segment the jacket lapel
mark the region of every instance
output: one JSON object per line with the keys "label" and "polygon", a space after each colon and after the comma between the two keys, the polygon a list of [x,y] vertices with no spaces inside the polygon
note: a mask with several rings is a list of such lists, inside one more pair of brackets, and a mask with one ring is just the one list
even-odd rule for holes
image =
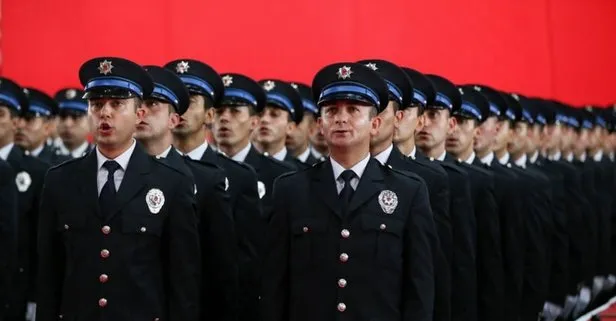
{"label": "jacket lapel", "polygon": [[261,154],[255,150],[254,146],[251,146],[249,151],[244,161],[246,163],[252,166],[258,174],[260,170],[261,160]]}
{"label": "jacket lapel", "polygon": [[97,184],[98,176],[98,168],[96,152],[90,152],[83,160],[80,165],[82,169],[72,177],[79,188],[78,188],[82,195],[84,200],[86,200],[85,204],[94,206],[90,209],[95,213],[97,217],[102,218],[102,215],[98,203],[98,188]]}
{"label": "jacket lapel", "polygon": [[7,162],[11,165],[16,172],[20,172],[18,170],[22,168],[21,163],[23,156],[23,151],[19,149],[15,144],[11,149],[7,158]]}
{"label": "jacket lapel", "polygon": [[140,144],[136,144],[134,151],[130,159],[119,189],[117,193],[116,206],[112,213],[108,216],[107,220],[111,220],[116,214],[144,188],[146,181],[142,176],[149,173],[151,164],[150,156],[144,151]]}
{"label": "jacket lapel", "polygon": [[349,207],[349,215],[350,215],[361,206],[371,199],[376,193],[385,189],[383,173],[377,160],[371,158],[369,161],[356,189],[351,199]]}
{"label": "jacket lapel", "polygon": [[215,152],[208,146],[203,154],[201,158],[202,161],[210,162],[211,163],[218,164],[216,152]]}
{"label": "jacket lapel", "polygon": [[332,166],[330,161],[325,161],[319,169],[312,178],[313,183],[318,196],[320,197],[330,210],[334,212],[338,217],[342,218],[341,210],[339,200],[338,193],[336,188],[336,184],[333,171]]}
{"label": "jacket lapel", "polygon": [[389,165],[394,168],[399,169],[404,166],[402,164],[405,160],[405,156],[399,151],[397,147],[394,146],[392,150],[388,160],[385,165]]}

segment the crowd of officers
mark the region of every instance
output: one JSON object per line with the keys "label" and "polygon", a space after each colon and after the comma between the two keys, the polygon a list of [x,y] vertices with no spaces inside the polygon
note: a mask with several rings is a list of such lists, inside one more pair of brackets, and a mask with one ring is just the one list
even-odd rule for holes
{"label": "crowd of officers", "polygon": [[141,66],[120,57],[101,57],[86,61],[78,72],[83,88],[65,88],[52,97],[34,88],[23,88],[8,78],[0,78],[0,292],[0,321],[42,320],[185,321],[208,320],[243,321],[332,320],[493,321],[573,320],[616,296],[616,245],[612,230],[616,217],[612,194],[616,189],[616,112],[610,107],[573,107],[560,102],[501,91],[482,84],[455,84],[441,76],[426,74],[379,59],[331,64],[317,73],[311,86],[277,79],[255,80],[237,73],[220,74],[203,62],[182,58],[161,66]]}

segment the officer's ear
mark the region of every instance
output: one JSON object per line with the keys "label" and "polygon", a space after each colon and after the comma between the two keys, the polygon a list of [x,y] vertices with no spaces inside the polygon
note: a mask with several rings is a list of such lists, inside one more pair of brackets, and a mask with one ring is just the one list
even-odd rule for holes
{"label": "officer's ear", "polygon": [[378,114],[376,107],[371,107],[369,112],[371,125],[370,134],[372,136],[376,136],[378,133],[380,129],[382,123],[382,119]]}
{"label": "officer's ear", "polygon": [[175,108],[170,104],[168,104],[169,112],[168,124],[168,128],[171,130],[177,127],[180,122],[180,116],[177,112]]}
{"label": "officer's ear", "polygon": [[[452,135],[457,126],[457,119],[454,117],[450,117],[450,115],[449,114],[448,121],[448,126],[447,135]],[[447,112],[449,113],[448,110]]]}

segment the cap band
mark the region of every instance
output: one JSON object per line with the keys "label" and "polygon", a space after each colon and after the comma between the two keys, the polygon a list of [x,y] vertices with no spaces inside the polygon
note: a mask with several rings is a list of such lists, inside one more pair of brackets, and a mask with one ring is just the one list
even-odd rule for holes
{"label": "cap band", "polygon": [[75,110],[87,112],[88,106],[88,104],[82,102],[74,101],[64,101],[59,103],[59,108],[62,109],[73,109]]}
{"label": "cap band", "polygon": [[439,102],[445,106],[442,107],[445,107],[449,109],[452,109],[452,103],[450,99],[445,95],[441,93],[437,93],[436,95],[435,102]]}
{"label": "cap band", "polygon": [[593,123],[588,120],[584,120],[582,123],[582,127],[588,129],[592,129],[593,127]]}
{"label": "cap band", "polygon": [[416,89],[413,89],[413,99],[417,102],[424,106],[424,107],[427,106],[427,98],[425,94],[424,94],[420,91]]}
{"label": "cap band", "polygon": [[203,80],[197,77],[189,75],[183,75],[179,77],[186,85],[190,85],[201,88],[202,89],[207,93],[210,95],[213,100],[215,99],[215,95],[213,87],[210,84]]}
{"label": "cap band", "polygon": [[507,109],[505,113],[507,117],[511,120],[515,121],[516,117],[515,118],[515,114],[512,109]]}
{"label": "cap band", "polygon": [[161,96],[170,102],[174,103],[177,106],[179,104],[179,100],[176,94],[168,88],[156,82],[153,90],[152,95],[157,94]]}
{"label": "cap band", "polygon": [[226,88],[224,92],[223,99],[224,101],[224,98],[231,98],[240,99],[246,101],[251,104],[255,107],[257,106],[257,100],[253,95],[246,91],[241,89],[235,88]]}
{"label": "cap band", "polygon": [[142,98],[143,94],[143,90],[141,86],[134,82],[124,78],[119,77],[98,78],[89,81],[84,89],[86,91],[99,87],[118,87],[129,90],[135,93]]}
{"label": "cap band", "polygon": [[528,111],[524,109],[523,108],[522,113],[523,119],[530,124],[534,123],[533,122],[533,119],[529,111]]}
{"label": "cap band", "polygon": [[295,109],[290,99],[289,99],[285,96],[278,93],[272,92],[268,92],[266,95],[267,101],[276,105],[279,105],[285,108],[293,115],[295,115]]}
{"label": "cap band", "polygon": [[42,106],[34,104],[30,104],[29,108],[28,108],[27,112],[40,114],[41,115],[47,116],[51,115],[51,111],[48,109]]}
{"label": "cap band", "polygon": [[332,95],[343,93],[347,93],[356,94],[368,97],[375,106],[380,106],[380,99],[378,99],[378,95],[371,89],[367,87],[359,85],[353,85],[349,84],[347,85],[334,85],[328,88],[323,89],[320,94],[319,101],[323,100],[326,97]]}
{"label": "cap band", "polygon": [[580,124],[578,120],[574,117],[570,117],[569,119],[571,126],[576,127],[574,128],[579,128],[580,126]]}
{"label": "cap band", "polygon": [[316,105],[314,102],[308,99],[302,99],[303,108],[315,114],[318,114],[318,109]]}
{"label": "cap band", "polygon": [[478,119],[480,121],[482,120],[482,116],[478,108],[473,104],[469,102],[463,102],[461,106],[461,110],[474,116],[474,118]]}
{"label": "cap band", "polygon": [[542,124],[540,125],[545,125],[547,124],[547,120],[543,115],[539,114],[538,114],[536,118],[537,123]]}
{"label": "cap band", "polygon": [[596,116],[596,123],[598,126],[606,128],[607,127],[607,123],[606,122],[602,117],[598,116]]}
{"label": "cap band", "polygon": [[385,80],[388,88],[388,91],[396,98],[398,103],[401,105],[403,100],[402,97],[402,93],[400,89],[394,84],[391,82],[387,80]]}
{"label": "cap band", "polygon": [[17,99],[13,97],[3,93],[0,93],[0,100],[3,100],[11,105],[10,107],[12,107],[18,111],[22,110],[21,109],[21,107]]}
{"label": "cap band", "polygon": [[568,122],[568,118],[566,116],[557,113],[555,116],[555,122],[558,123],[566,123]]}
{"label": "cap band", "polygon": [[491,113],[495,116],[500,116],[501,114],[499,107],[491,102],[489,102],[489,109]]}

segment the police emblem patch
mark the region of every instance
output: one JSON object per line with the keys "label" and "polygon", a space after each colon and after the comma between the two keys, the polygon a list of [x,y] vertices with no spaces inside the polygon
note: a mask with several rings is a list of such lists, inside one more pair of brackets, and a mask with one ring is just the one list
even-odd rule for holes
{"label": "police emblem patch", "polygon": [[260,181],[258,181],[258,185],[257,183],[259,198],[261,199],[265,196],[266,192],[266,189],[264,183]]}
{"label": "police emblem patch", "polygon": [[163,206],[165,201],[165,198],[163,193],[160,189],[152,188],[154,189],[150,189],[146,195],[146,203],[149,209],[152,214],[158,214]]}
{"label": "police emblem patch", "polygon": [[223,84],[225,87],[229,87],[233,82],[233,77],[229,75],[226,75],[222,77]]}
{"label": "police emblem patch", "polygon": [[345,66],[341,67],[340,67],[337,72],[337,75],[339,79],[347,79],[351,78],[351,74],[354,72],[351,69],[351,67]]}
{"label": "police emblem patch", "polygon": [[298,90],[298,85],[295,83],[290,83],[291,87],[292,87],[297,90]]}
{"label": "police emblem patch", "polygon": [[187,72],[190,67],[188,62],[184,61],[180,61],[182,62],[177,63],[176,68],[176,72],[182,74]]}
{"label": "police emblem patch", "polygon": [[384,213],[388,214],[392,214],[395,210],[398,204],[398,199],[396,193],[390,190],[384,190],[379,194],[378,199],[379,203]]}
{"label": "police emblem patch", "polygon": [[114,67],[112,64],[112,62],[107,60],[105,60],[101,62],[100,61],[98,69],[100,73],[104,75],[111,74],[112,70]]}
{"label": "police emblem patch", "polygon": [[32,182],[31,177],[27,172],[23,171],[19,172],[16,176],[15,182],[19,192],[26,192],[30,186]]}
{"label": "police emblem patch", "polygon": [[74,99],[76,97],[77,93],[78,92],[74,89],[68,89],[65,94],[65,97],[68,99]]}
{"label": "police emblem patch", "polygon": [[263,85],[263,89],[267,91],[270,91],[275,88],[275,82],[270,80],[267,80]]}

